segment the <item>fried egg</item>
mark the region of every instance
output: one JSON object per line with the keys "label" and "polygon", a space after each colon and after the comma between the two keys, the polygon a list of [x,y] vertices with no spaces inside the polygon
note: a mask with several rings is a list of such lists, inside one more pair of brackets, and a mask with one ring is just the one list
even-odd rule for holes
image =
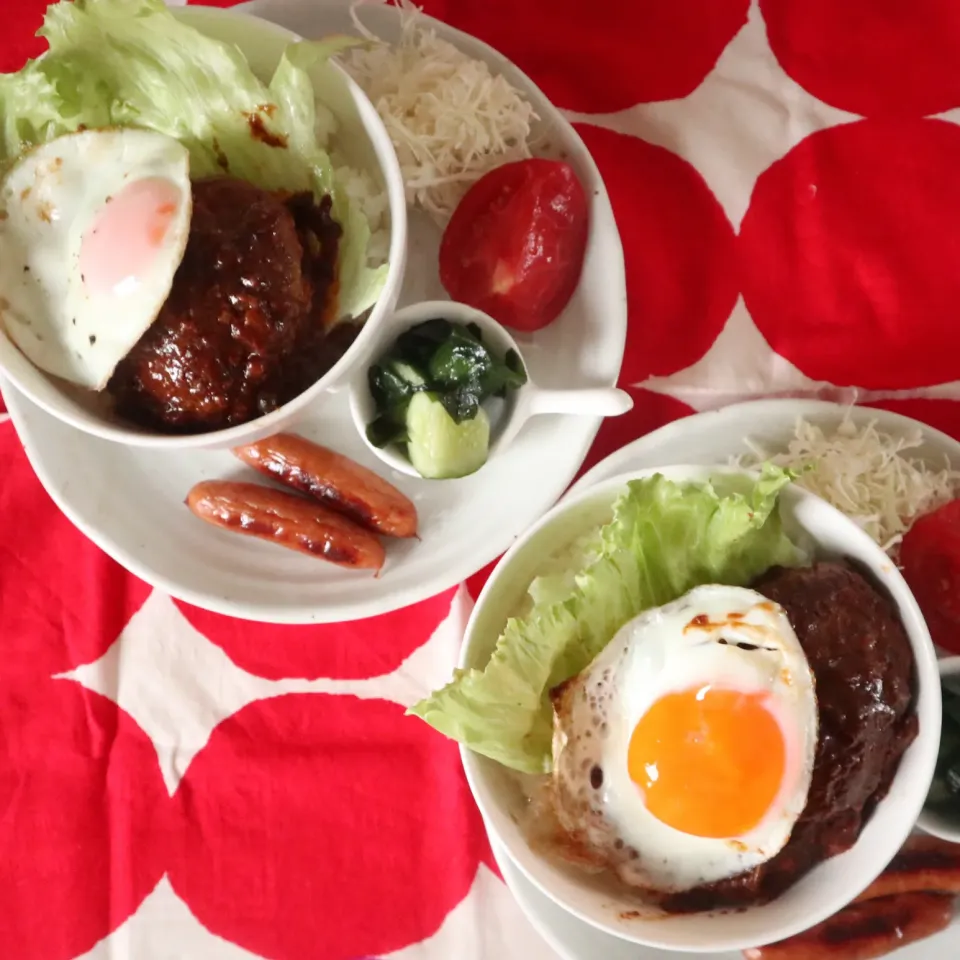
{"label": "fried egg", "polygon": [[817,744],[818,718],[813,677],[800,643],[783,609],[752,590],[719,585],[698,586],[677,601],[646,612],[625,625],[587,669],[554,691],[554,779],[556,805],[564,830],[600,865],[610,867],[630,885],[666,892],[679,892],[741,874],[772,858],[782,849],[807,801]]}
{"label": "fried egg", "polygon": [[151,131],[128,128],[84,131],[60,137],[23,154],[8,172],[0,187],[0,320],[11,341],[41,370],[93,390],[103,390],[115,368],[154,321],[167,298],[187,243],[192,209],[188,151],[177,140]]}

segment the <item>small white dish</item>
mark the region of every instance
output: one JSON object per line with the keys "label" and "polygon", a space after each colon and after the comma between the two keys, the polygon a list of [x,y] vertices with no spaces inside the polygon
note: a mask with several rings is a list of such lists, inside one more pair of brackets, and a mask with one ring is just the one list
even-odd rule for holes
{"label": "small white dish", "polygon": [[[960,804],[955,813],[950,814],[925,806],[918,819],[917,825],[922,831],[952,843],[960,843]],[[940,677],[960,678],[960,656],[952,656],[941,659],[938,664]]]}
{"label": "small white dish", "polygon": [[509,391],[505,399],[491,402],[496,408],[492,416],[491,439],[487,463],[510,445],[530,418],[537,415],[560,414],[593,417],[617,416],[628,412],[634,404],[628,392],[612,387],[561,389],[545,389],[537,385],[530,376],[523,350],[506,328],[487,314],[465,304],[453,301],[434,300],[410,305],[397,312],[389,323],[380,328],[378,341],[373,344],[367,369],[358,371],[350,386],[350,410],[356,427],[368,448],[380,459],[393,469],[414,477],[420,476],[400,446],[395,444],[379,448],[369,441],[366,427],[377,417],[377,408],[369,387],[367,370],[390,350],[398,337],[408,329],[428,320],[443,318],[455,324],[475,324],[481,329],[483,342],[499,360],[512,350],[520,357],[527,374],[527,383],[518,389]]}
{"label": "small white dish", "polygon": [[[571,914],[609,934],[639,944],[676,951],[702,953],[740,949],[784,939],[822,921],[855,898],[884,869],[910,833],[925,800],[932,777],[939,741],[941,704],[935,651],[920,611],[902,576],[886,555],[857,525],[819,498],[792,484],[784,490],[779,504],[785,527],[795,538],[811,542],[819,555],[846,557],[859,564],[893,598],[911,643],[916,664],[919,735],[903,756],[890,789],[867,822],[856,844],[848,852],[822,862],[772,903],[736,911],[649,918],[636,916],[636,903],[594,883],[586,875],[550,859],[531,848],[518,822],[526,800],[518,778],[499,764],[461,748],[466,775],[491,835],[500,842],[518,868],[540,891]],[[635,470],[606,479],[572,493],[515,543],[496,567],[479,598],[467,626],[459,665],[462,669],[484,666],[507,619],[519,606],[530,582],[543,567],[543,561],[608,519],[614,501],[629,480],[659,472],[677,480],[743,473],[726,466],[666,466]]]}
{"label": "small white dish", "polygon": [[[88,391],[45,374],[26,358],[0,328],[0,373],[28,399],[59,421],[93,436],[128,445],[163,450],[227,448],[257,440],[282,430],[357,368],[362,368],[379,329],[387,322],[395,306],[403,280],[407,250],[407,216],[403,181],[395,151],[378,113],[357,84],[333,61],[310,68],[316,89],[324,91],[321,100],[337,119],[336,147],[351,165],[369,172],[382,187],[389,205],[390,233],[388,276],[378,301],[372,308],[359,335],[335,365],[303,393],[269,414],[231,428],[199,434],[169,435],[146,430],[115,416],[108,393]],[[206,35],[238,47],[259,77],[269,80],[286,46],[300,37],[268,21],[236,11],[193,7],[175,10],[175,16]]]}

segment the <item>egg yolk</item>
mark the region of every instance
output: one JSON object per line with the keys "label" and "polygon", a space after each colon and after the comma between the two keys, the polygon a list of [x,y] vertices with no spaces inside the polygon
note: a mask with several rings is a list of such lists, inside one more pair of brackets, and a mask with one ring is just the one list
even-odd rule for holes
{"label": "egg yolk", "polygon": [[81,240],[79,267],[84,286],[92,296],[124,296],[138,289],[143,277],[149,273],[158,254],[164,246],[182,200],[181,190],[172,182],[159,176],[132,181],[109,198]]}
{"label": "egg yolk", "polygon": [[714,838],[733,838],[746,834],[761,822],[780,790],[786,763],[786,746],[780,724],[770,710],[768,695],[705,686],[664,695],[651,706],[635,727],[628,747],[628,773],[643,792],[647,809],[662,822],[685,834]]}

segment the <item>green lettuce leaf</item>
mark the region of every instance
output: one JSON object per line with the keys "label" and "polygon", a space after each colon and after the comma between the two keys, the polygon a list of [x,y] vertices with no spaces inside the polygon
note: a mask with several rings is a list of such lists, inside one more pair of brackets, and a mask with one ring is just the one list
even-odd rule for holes
{"label": "green lettuce leaf", "polygon": [[331,194],[334,216],[344,229],[340,253],[340,306],[342,316],[358,316],[376,300],[385,278],[386,266],[370,268],[367,255],[371,232],[366,216],[339,181],[322,138],[335,134],[335,122],[331,113],[318,103],[309,69],[357,41],[345,38],[290,44],[269,83],[258,79],[237,47],[209,38],[176,18],[160,0],[75,0],[49,6],[40,34],[47,39],[50,51],[14,74],[0,75],[0,168],[34,145],[84,127],[133,126],[150,129],[178,139],[190,150],[192,178],[227,172],[267,189],[311,190],[318,196]]}
{"label": "green lettuce leaf", "polygon": [[572,576],[555,573],[531,585],[532,608],[526,616],[509,619],[486,668],[457,671],[452,682],[411,708],[410,712],[474,751],[521,771],[540,774],[551,770],[552,713],[548,691],[581,671],[596,657],[624,624],[646,609],[673,601],[694,587],[708,582],[744,586],[773,565],[795,565],[804,558],[783,531],[777,506],[779,493],[794,475],[767,465],[757,481],[719,478],[714,482],[673,482],[660,475],[630,483],[615,505],[612,520],[602,528],[593,543],[578,543],[577,554],[588,559]]}

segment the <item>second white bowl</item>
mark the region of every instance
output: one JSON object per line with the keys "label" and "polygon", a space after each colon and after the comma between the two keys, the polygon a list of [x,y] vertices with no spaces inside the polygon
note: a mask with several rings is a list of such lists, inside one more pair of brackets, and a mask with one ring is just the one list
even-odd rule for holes
{"label": "second white bowl", "polygon": [[[739,911],[652,918],[636,917],[636,902],[617,898],[579,872],[567,868],[532,848],[518,823],[526,800],[517,777],[504,767],[463,747],[461,753],[467,777],[487,826],[526,877],[557,904],[579,918],[611,934],[633,942],[682,952],[705,952],[741,949],[784,939],[818,923],[854,899],[885,868],[913,828],[931,783],[939,743],[941,704],[935,651],[919,608],[896,566],[860,528],[824,501],[793,485],[781,494],[780,511],[790,536],[812,543],[820,556],[847,557],[865,569],[893,598],[910,640],[916,664],[919,735],[903,756],[890,790],[869,819],[857,843],[848,852],[823,862],[772,903]],[[508,617],[518,609],[529,585],[546,560],[609,519],[614,502],[629,480],[661,473],[671,479],[692,480],[739,472],[724,468],[678,466],[637,472],[608,480],[564,500],[516,542],[498,564],[479,597],[467,627],[459,666],[483,668]]]}

